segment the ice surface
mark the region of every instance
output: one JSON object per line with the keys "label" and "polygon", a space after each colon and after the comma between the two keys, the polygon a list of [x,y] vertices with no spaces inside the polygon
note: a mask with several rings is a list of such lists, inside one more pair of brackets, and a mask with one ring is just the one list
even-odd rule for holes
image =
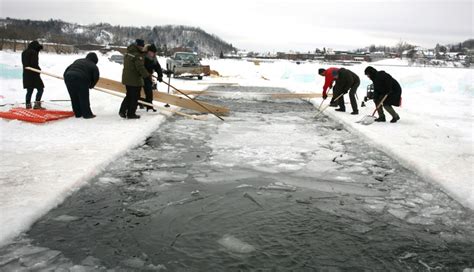
{"label": "ice surface", "polygon": [[[163,115],[146,113],[140,120],[131,121],[119,119],[117,112],[121,99],[91,90],[91,107],[98,117],[92,120],[69,119],[42,125],[35,125],[17,121],[0,120],[0,151],[4,159],[0,163],[0,245],[28,228],[35,220],[60,203],[70,194],[82,186],[102,169],[127,150],[143,141],[164,119]],[[374,106],[369,102],[367,108],[360,108],[360,116],[334,112],[330,107],[325,113],[337,119],[352,132],[365,137],[370,143],[386,152],[404,165],[437,184],[466,207],[474,208],[474,189],[473,112],[473,69],[428,68],[393,66],[406,62],[398,60],[384,60],[376,68],[386,71],[399,81],[403,89],[403,106],[396,109],[402,118],[397,124],[375,123],[365,127],[354,122],[373,110]],[[266,170],[270,173],[293,172],[306,176],[343,169],[329,160],[341,154],[343,146],[332,146],[329,139],[318,139],[318,144],[314,142],[314,136],[302,131],[293,131],[292,116],[281,115],[282,120],[288,120],[285,125],[274,126],[259,121],[254,124],[262,127],[270,137],[263,140],[254,130],[241,131],[242,127],[238,122],[220,124],[216,138],[211,140],[220,151],[213,161],[225,167],[234,166],[238,163],[254,169]],[[235,82],[243,86],[283,87],[295,92],[321,92],[324,79],[316,73],[318,68],[329,66],[306,62],[300,65],[287,61],[277,61],[256,66],[252,62],[227,60],[205,60],[214,69],[224,76],[220,78],[206,77],[202,81],[178,80],[173,85],[186,90],[201,90],[207,86],[200,83],[217,83]],[[0,97],[1,103],[23,103],[25,94],[18,73],[21,69],[20,52],[0,51],[1,84]],[[40,65],[43,70],[61,75],[66,67],[76,59],[85,55],[61,55],[40,53]],[[46,86],[43,98],[47,101],[54,99],[69,99],[64,83],[59,80],[42,76]],[[120,80],[122,66],[108,61],[107,56],[99,54],[99,66],[102,76]],[[359,98],[364,97],[366,85],[371,82],[362,74],[368,63],[349,67],[361,77],[361,85],[358,92]],[[302,161],[307,151],[320,149],[317,145],[326,140],[327,147],[312,155],[310,164],[288,167],[288,163]],[[70,104],[61,102],[46,102],[45,107],[60,109],[70,109]],[[429,195],[420,195],[419,200],[413,199],[411,205],[417,205],[431,199]],[[240,145],[243,141],[253,143],[254,147],[239,149]],[[262,142],[270,143],[271,148],[258,148]],[[320,105],[321,99],[310,99],[316,107]],[[346,171],[341,180],[354,177]],[[210,175],[209,180],[219,181],[219,177]],[[159,90],[167,90],[163,84],[159,84]],[[348,170],[356,171],[362,169],[354,166]],[[120,181],[101,179],[104,183]],[[290,146],[299,152],[288,152]],[[371,203],[379,210],[381,205]],[[377,165],[372,160],[366,164]]]}
{"label": "ice surface", "polygon": [[242,241],[235,237],[229,234],[225,234],[222,238],[218,240],[218,243],[224,247],[228,250],[235,253],[249,253],[255,250],[255,247],[247,243]]}

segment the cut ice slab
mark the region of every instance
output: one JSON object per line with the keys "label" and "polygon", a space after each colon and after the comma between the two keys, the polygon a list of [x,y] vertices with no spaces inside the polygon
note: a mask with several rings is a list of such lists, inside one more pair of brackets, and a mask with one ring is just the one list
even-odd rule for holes
{"label": "cut ice slab", "polygon": [[218,240],[218,243],[224,247],[228,250],[235,253],[249,253],[255,251],[255,247],[247,243],[242,241],[231,235],[227,234],[225,234],[222,238]]}
{"label": "cut ice slab", "polygon": [[276,183],[272,183],[266,186],[262,186],[258,189],[268,190],[272,190],[281,191],[293,192],[296,191],[296,187],[280,182],[274,182]]}
{"label": "cut ice slab", "polygon": [[305,188],[331,193],[348,194],[364,196],[383,196],[387,194],[381,191],[369,188],[363,185],[359,185],[354,183],[349,184],[345,182],[335,181],[327,181],[315,180],[311,178],[295,177],[291,178],[287,178],[284,183],[299,187]]}
{"label": "cut ice slab", "polygon": [[154,182],[154,181],[167,182],[181,182],[185,180],[188,176],[188,174],[180,173],[165,171],[151,171],[149,172],[145,172],[144,175],[147,181]]}
{"label": "cut ice slab", "polygon": [[66,215],[61,215],[54,218],[53,220],[56,221],[63,222],[67,222],[76,221],[80,219],[80,218],[76,216],[72,216],[68,215],[64,214]]}
{"label": "cut ice slab", "polygon": [[207,183],[214,183],[226,181],[229,182],[241,180],[254,179],[260,176],[262,174],[258,173],[249,171],[245,170],[246,171],[236,170],[229,170],[228,168],[226,172],[214,172],[210,173],[206,176],[201,177],[197,176],[193,176],[198,182]]}

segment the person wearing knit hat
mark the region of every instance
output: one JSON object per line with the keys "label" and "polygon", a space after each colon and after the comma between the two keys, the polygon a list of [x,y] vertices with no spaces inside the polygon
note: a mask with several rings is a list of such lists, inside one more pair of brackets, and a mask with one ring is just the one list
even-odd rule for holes
{"label": "person wearing knit hat", "polygon": [[136,39],[135,42],[136,46],[141,47],[143,48],[145,45],[145,44],[144,40],[140,39]]}
{"label": "person wearing knit hat", "polygon": [[[156,57],[157,48],[154,44],[150,44],[145,47],[146,54],[144,58],[144,64],[147,71],[151,76],[155,71],[157,74],[158,82],[162,82],[163,74],[162,69]],[[153,100],[153,79],[150,77],[144,77],[144,85],[145,99],[141,98],[139,99],[152,104]],[[157,112],[154,108],[150,106],[146,106],[148,112],[150,110]]]}
{"label": "person wearing knit hat", "polygon": [[44,109],[41,105],[41,100],[44,89],[44,85],[39,73],[38,73],[25,69],[25,67],[31,67],[36,69],[41,70],[39,66],[39,52],[44,48],[37,40],[30,42],[27,48],[23,51],[21,55],[23,67],[23,87],[27,90],[26,99],[26,108],[31,110],[31,99],[34,89],[38,90],[37,91],[36,97],[34,105],[34,109]]}
{"label": "person wearing knit hat", "polygon": [[143,79],[151,76],[146,69],[144,65],[144,54],[143,49],[144,45],[144,41],[138,38],[134,43],[127,47],[127,51],[124,57],[124,62],[122,76],[122,82],[126,88],[126,95],[119,109],[119,116],[123,118],[132,119],[139,119],[140,117],[136,112],[141,89],[144,85],[144,81]]}

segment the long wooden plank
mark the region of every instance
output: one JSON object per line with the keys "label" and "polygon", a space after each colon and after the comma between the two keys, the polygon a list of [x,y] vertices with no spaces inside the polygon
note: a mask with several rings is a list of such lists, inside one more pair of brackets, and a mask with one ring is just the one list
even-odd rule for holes
{"label": "long wooden plank", "polygon": [[[249,94],[247,95],[264,96],[268,96],[269,98],[276,99],[281,99],[304,98],[315,98],[322,97],[322,93],[269,93],[243,92],[242,95]],[[234,94],[231,92],[227,92],[209,91],[203,90],[205,91],[182,91],[185,93],[189,95],[212,96],[226,96]],[[331,96],[333,95],[329,95],[327,96]]]}
{"label": "long wooden plank", "polygon": [[[186,114],[175,110],[171,110],[163,107],[158,107],[155,105],[142,101],[139,100],[138,103],[160,109],[160,111],[165,111],[173,113],[190,118],[197,120],[206,120],[204,116],[198,116]],[[112,90],[101,88],[102,87],[96,85],[93,89],[110,94],[115,96],[124,97],[124,93],[120,92],[110,91]],[[43,71],[30,67],[28,67],[24,68],[38,73],[43,74],[62,80],[64,80],[63,77]]]}
{"label": "long wooden plank", "polygon": [[[155,105],[139,100],[138,103],[160,109],[160,111],[165,111],[173,113],[190,118],[198,120],[205,120],[205,116],[199,116],[191,115],[174,110],[166,109],[168,108],[158,107]],[[31,67],[27,67],[24,69],[27,69],[37,73],[46,75],[59,79],[63,80],[65,79],[61,76],[60,76],[43,71]],[[113,95],[121,97],[125,97],[124,93],[112,91],[107,89],[104,89],[96,85],[93,89],[99,91]]]}
{"label": "long wooden plank", "polygon": [[[209,113],[205,109],[194,102],[188,99],[174,95],[169,94],[160,92],[153,92],[153,99],[159,102],[171,104],[180,107],[204,113]],[[98,87],[119,92],[126,93],[126,88],[121,82],[101,77],[96,85]],[[216,114],[221,115],[229,115],[229,109],[224,107],[218,106],[211,104],[199,101],[199,103],[203,104],[210,110]]]}

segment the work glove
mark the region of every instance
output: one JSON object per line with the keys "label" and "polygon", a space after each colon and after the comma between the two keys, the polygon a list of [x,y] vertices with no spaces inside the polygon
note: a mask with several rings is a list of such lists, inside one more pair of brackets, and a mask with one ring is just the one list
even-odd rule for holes
{"label": "work glove", "polygon": [[327,97],[327,94],[323,94],[322,97],[324,100],[327,99],[328,95]]}

